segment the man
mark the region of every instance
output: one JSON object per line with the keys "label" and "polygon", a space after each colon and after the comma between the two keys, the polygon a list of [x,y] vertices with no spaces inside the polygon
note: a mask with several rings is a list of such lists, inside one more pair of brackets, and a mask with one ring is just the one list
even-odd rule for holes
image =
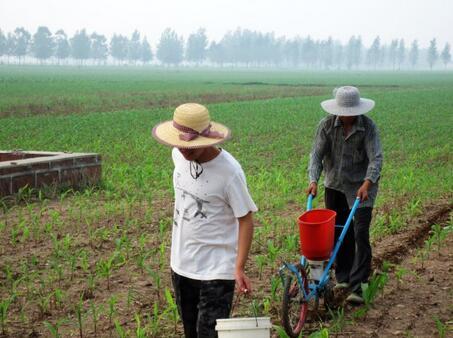
{"label": "man", "polygon": [[[321,103],[322,109],[331,114],[320,122],[316,135],[313,149],[310,157],[309,170],[310,184],[306,194],[317,195],[317,183],[324,168],[325,174],[325,202],[326,208],[337,211],[336,224],[345,224],[351,208],[357,196],[361,202],[336,259],[335,273],[337,282],[336,288],[348,288],[352,292],[346,300],[352,303],[363,303],[361,284],[367,282],[370,274],[372,253],[369,238],[369,230],[372,214],[372,210],[377,194],[379,181],[383,158],[378,131],[376,126],[371,119],[363,115],[373,109],[374,101],[361,98],[358,88],[348,86],[337,88],[334,94],[335,99],[327,100]],[[336,239],[341,232],[340,227],[336,232]]]}
{"label": "man", "polygon": [[244,270],[252,240],[253,230],[252,213],[258,210],[249,194],[244,173],[239,163],[227,151],[216,146],[230,137],[230,129],[218,123],[211,122],[208,110],[204,106],[193,103],[187,103],[176,108],[172,121],[166,121],[153,128],[153,135],[159,142],[173,147],[172,156],[175,167],[173,177],[175,197],[174,219],[172,236],[171,257],[172,280],[179,312],[183,322],[185,337],[217,337],[215,329],[216,319],[229,317],[233,298],[235,282],[240,293],[251,293],[251,284]]}

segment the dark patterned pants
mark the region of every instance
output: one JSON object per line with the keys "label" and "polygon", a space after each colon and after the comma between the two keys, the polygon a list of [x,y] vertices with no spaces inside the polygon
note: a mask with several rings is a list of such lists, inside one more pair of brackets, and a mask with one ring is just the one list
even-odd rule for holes
{"label": "dark patterned pants", "polygon": [[216,319],[228,318],[230,314],[234,294],[235,280],[212,280],[206,281],[196,280],[181,276],[172,271],[172,279],[178,311],[183,322],[185,338],[217,338],[217,332],[215,331]]}
{"label": "dark patterned pants", "polygon": [[[345,282],[349,283],[351,291],[361,294],[361,283],[367,283],[371,270],[371,264],[372,254],[369,236],[369,231],[372,215],[372,207],[364,207],[357,209],[348,231],[338,252],[335,264],[335,273],[337,282],[341,283]],[[344,225],[349,215],[350,211],[345,195],[343,193],[333,189],[325,188],[325,202],[326,208],[333,210],[337,212],[336,225]],[[342,228],[335,228],[335,243],[341,233]]]}

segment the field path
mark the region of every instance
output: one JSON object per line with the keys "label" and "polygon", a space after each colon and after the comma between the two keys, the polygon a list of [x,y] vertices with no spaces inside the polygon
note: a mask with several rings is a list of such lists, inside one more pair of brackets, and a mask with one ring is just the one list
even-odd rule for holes
{"label": "field path", "polygon": [[[452,203],[444,202],[437,207],[433,206],[427,214],[417,220],[413,226],[404,232],[387,238],[375,244],[375,265],[379,265],[384,261],[398,264],[389,275],[389,281],[384,289],[383,294],[379,296],[366,316],[360,319],[356,319],[344,328],[341,333],[332,335],[336,337],[435,337],[439,335],[435,322],[436,318],[446,325],[447,332],[452,333],[453,303],[453,281],[451,277],[453,273],[453,234],[449,233],[438,251],[437,246],[433,245],[427,257],[423,262],[418,258],[424,242],[430,235],[430,229],[433,224],[439,224],[446,225],[452,210]],[[349,308],[347,316],[352,317],[353,309]]]}

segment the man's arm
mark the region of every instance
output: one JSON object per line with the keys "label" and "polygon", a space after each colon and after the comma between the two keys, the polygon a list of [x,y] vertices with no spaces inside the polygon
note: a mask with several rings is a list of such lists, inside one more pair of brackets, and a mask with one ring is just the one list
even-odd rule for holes
{"label": "man's arm", "polygon": [[366,175],[364,181],[362,185],[357,192],[357,196],[363,201],[368,200],[368,192],[369,188],[379,180],[382,167],[383,160],[382,149],[381,145],[378,131],[375,125],[373,124],[371,129],[365,140],[365,149],[369,162],[367,169]]}
{"label": "man's arm", "polygon": [[236,262],[235,277],[238,288],[238,292],[245,293],[251,292],[251,283],[249,279],[245,273],[245,266],[248,256],[251,245],[253,234],[253,219],[252,212],[249,212],[248,214],[242,217],[238,218],[239,223],[238,246],[238,252]]}
{"label": "man's arm", "polygon": [[311,194],[316,197],[317,191],[317,183],[323,169],[322,161],[325,154],[327,150],[327,137],[324,129],[324,125],[323,120],[319,125],[317,130],[313,147],[312,151],[310,155],[310,160],[308,169],[309,175],[309,186],[307,190],[307,194]]}

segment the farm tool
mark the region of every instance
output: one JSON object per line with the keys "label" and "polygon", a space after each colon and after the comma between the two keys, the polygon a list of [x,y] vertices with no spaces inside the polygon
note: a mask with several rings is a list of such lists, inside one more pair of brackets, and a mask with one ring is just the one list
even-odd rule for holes
{"label": "farm tool", "polygon": [[[320,299],[322,299],[326,308],[331,309],[336,308],[331,272],[331,268],[357,209],[360,203],[360,198],[356,199],[345,224],[341,225],[335,225],[336,212],[328,209],[312,209],[313,196],[309,194],[307,202],[307,210],[298,219],[300,234],[301,254],[299,262],[293,264],[285,262],[279,271],[284,287],[282,306],[282,324],[287,334],[291,337],[298,337],[309,317],[317,313]],[[334,237],[335,227],[343,228],[334,248]]]}

